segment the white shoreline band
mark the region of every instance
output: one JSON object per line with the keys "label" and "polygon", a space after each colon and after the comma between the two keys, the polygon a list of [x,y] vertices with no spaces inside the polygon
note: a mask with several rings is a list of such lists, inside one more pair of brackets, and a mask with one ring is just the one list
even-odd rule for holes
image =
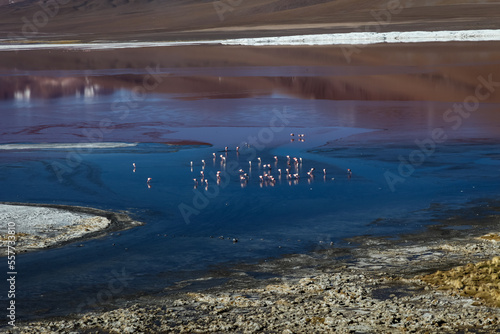
{"label": "white shoreline band", "polygon": [[230,45],[255,46],[275,46],[326,45],[359,45],[389,43],[393,44],[400,43],[450,42],[452,41],[465,42],[492,41],[500,41],[500,29],[490,30],[429,31],[389,32],[360,32],[325,34],[301,35],[273,37],[265,37],[200,41],[172,42],[105,42],[107,41],[88,43],[69,43],[59,44],[55,43],[25,44],[15,44],[15,42],[7,40],[0,40],[0,51],[26,50],[47,49],[73,49],[98,50],[153,47],[199,45],[211,45],[215,44]]}

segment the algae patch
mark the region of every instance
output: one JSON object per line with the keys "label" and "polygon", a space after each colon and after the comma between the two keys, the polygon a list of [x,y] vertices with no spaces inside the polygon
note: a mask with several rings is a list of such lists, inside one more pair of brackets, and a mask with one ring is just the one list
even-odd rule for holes
{"label": "algae patch", "polygon": [[486,305],[500,307],[500,257],[498,256],[490,260],[484,261],[474,264],[470,263],[464,266],[459,266],[447,271],[438,271],[434,273],[420,277],[421,280],[430,284],[441,290],[450,290],[458,293],[463,296],[478,298],[482,300]]}
{"label": "algae patch", "polygon": [[496,233],[490,233],[480,237],[478,238],[483,239],[497,242],[500,241],[500,234]]}

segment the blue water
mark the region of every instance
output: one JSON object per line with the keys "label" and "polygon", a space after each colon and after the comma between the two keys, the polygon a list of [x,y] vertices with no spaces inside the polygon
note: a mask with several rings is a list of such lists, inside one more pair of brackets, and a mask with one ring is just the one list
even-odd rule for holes
{"label": "blue water", "polygon": [[[447,209],[457,208],[471,201],[498,197],[500,162],[500,148],[492,142],[460,143],[453,141],[444,144],[393,191],[388,186],[383,173],[398,170],[398,155],[408,156],[416,147],[410,142],[399,141],[352,143],[335,142],[327,144],[319,132],[306,138],[309,142],[319,138],[318,145],[301,146],[278,140],[257,150],[262,164],[243,146],[238,154],[233,144],[226,153],[222,145],[170,145],[159,143],[141,143],[131,147],[94,148],[80,152],[68,167],[58,174],[57,166],[68,166],[68,156],[74,149],[40,149],[0,150],[0,201],[6,201],[76,205],[126,212],[146,225],[97,239],[34,253],[19,255],[17,263],[18,311],[20,318],[63,314],[105,305],[106,297],[97,302],[89,299],[110,292],[110,282],[116,282],[116,277],[125,277],[123,286],[110,293],[114,299],[145,292],[158,292],[179,280],[204,276],[209,269],[243,262],[250,263],[286,254],[312,251],[321,242],[343,245],[343,238],[361,235],[394,235],[419,230],[443,217]],[[288,166],[286,155],[304,159],[293,172],[300,174],[300,179],[287,180],[285,170]],[[259,181],[264,164],[270,164],[275,183]],[[207,191],[200,178],[201,170],[207,175],[209,187]],[[240,181],[240,167],[248,174],[248,181]],[[217,171],[223,172],[221,184],[217,185],[215,175]],[[183,216],[180,207],[191,209],[188,219]],[[306,172],[315,167],[314,178],[309,177]],[[440,204],[440,210],[429,209],[435,203]],[[294,103],[282,99],[277,104]],[[226,164],[221,164],[221,153],[226,159]],[[228,166],[233,166],[236,172],[229,172]],[[352,175],[347,174],[347,168],[353,169]],[[148,187],[147,178],[153,178]],[[196,189],[194,179],[199,180]],[[281,179],[277,171],[282,170]]]}

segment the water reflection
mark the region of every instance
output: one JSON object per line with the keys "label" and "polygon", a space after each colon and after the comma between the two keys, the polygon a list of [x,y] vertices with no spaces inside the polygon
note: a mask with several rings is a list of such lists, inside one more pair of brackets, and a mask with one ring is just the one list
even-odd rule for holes
{"label": "water reflection", "polygon": [[[98,95],[106,95],[112,93],[116,88],[106,82],[108,80],[98,80],[98,78],[86,77],[58,77],[20,76],[15,76],[11,77],[0,77],[0,97],[4,100],[28,101],[32,99],[55,99],[63,97],[74,96],[78,98],[82,97],[86,99],[91,99]],[[98,81],[104,81],[103,85]]]}
{"label": "water reflection", "polygon": [[[411,45],[389,46],[385,45],[372,46],[353,56],[350,62],[346,60],[340,48],[336,47],[271,47],[267,48],[237,47],[191,47],[159,48],[66,53],[60,50],[30,51],[21,53],[7,52],[0,53],[0,99],[20,99],[35,98],[50,99],[73,95],[92,96],[108,94],[123,89],[131,91],[152,76],[159,79],[159,84],[152,89],[146,89],[148,93],[166,94],[169,98],[185,100],[246,98],[268,96],[285,96],[303,99],[382,101],[428,101],[457,102],[472,94],[478,83],[478,76],[493,75],[493,81],[500,77],[499,68],[500,51],[493,43],[485,44],[449,43],[435,48],[425,48]],[[485,102],[500,102],[500,94],[492,94]]]}
{"label": "water reflection", "polygon": [[[362,74],[339,76],[312,75],[306,76],[292,76],[283,69],[276,71],[276,76],[241,76],[236,69],[232,72],[225,69],[226,76],[201,76],[196,74],[187,76],[183,72],[174,75],[169,68],[161,70],[160,82],[153,89],[143,90],[148,93],[164,94],[167,98],[187,101],[213,99],[237,99],[263,97],[286,97],[304,99],[338,100],[385,101],[442,101],[457,102],[474,93],[474,89],[478,85],[477,78],[471,78],[464,81],[460,78],[445,77],[437,74],[414,73],[406,74],[383,73],[376,75]],[[121,90],[127,90],[133,93],[142,85],[148,73],[139,74],[115,75],[111,73],[105,75],[80,77],[14,76],[0,76],[0,99],[26,101],[34,98],[43,99],[54,99],[71,96],[89,98],[105,95]],[[498,94],[492,94],[486,102],[500,102]]]}

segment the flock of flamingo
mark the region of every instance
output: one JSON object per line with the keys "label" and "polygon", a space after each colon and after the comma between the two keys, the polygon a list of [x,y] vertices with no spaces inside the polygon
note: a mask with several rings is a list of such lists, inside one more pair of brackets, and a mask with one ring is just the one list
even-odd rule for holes
{"label": "flock of flamingo", "polygon": [[[248,166],[247,171],[240,167],[237,173],[242,188],[246,187],[251,179],[253,174],[257,173],[260,187],[274,186],[284,180],[290,185],[294,185],[298,184],[301,178],[305,178],[309,184],[314,180],[316,173],[316,168],[307,169],[306,175],[304,177],[303,160],[301,157],[291,157],[288,155],[284,158],[285,166],[280,166],[278,156],[274,156],[272,163],[264,163],[260,157],[257,157],[257,161],[248,160]],[[214,168],[219,161],[220,169],[216,173],[213,181],[219,186],[226,168],[229,149],[225,146],[224,154],[220,154],[218,159],[216,153],[212,153],[213,157],[212,162]],[[194,188],[201,186],[208,188],[209,180],[206,175],[205,168],[207,164],[205,160],[201,160],[201,170],[198,177],[193,178],[193,184]],[[322,169],[323,180],[326,181],[328,176],[326,169]],[[353,175],[351,169],[347,169],[347,175],[349,178]],[[190,161],[191,172],[194,173],[194,162]],[[239,147],[236,147],[236,154],[239,155]]]}
{"label": "flock of flamingo", "polygon": [[[260,187],[275,186],[278,181],[280,184],[283,179],[288,182],[289,186],[298,184],[303,172],[303,159],[300,157],[291,157],[287,154],[286,158],[286,165],[280,169],[278,164],[279,160],[278,156],[273,156],[273,163],[268,163],[262,164],[262,160],[259,156],[256,161],[248,160],[248,170],[246,171],[241,167],[237,172],[242,189],[247,186],[256,168]],[[222,153],[217,158],[217,153],[212,153],[212,163],[215,168],[219,157],[220,169],[212,178],[217,185],[221,184],[222,177],[228,175],[226,171],[227,161],[229,151],[227,145]],[[201,170],[198,177],[193,178],[194,186],[195,189],[203,185],[207,189],[210,182],[205,174],[206,161],[203,158],[201,161]],[[309,184],[314,180],[316,169],[311,167],[302,178],[306,178]],[[327,181],[327,169],[322,169],[323,180]],[[148,188],[151,188],[152,177],[148,177],[146,181]],[[351,179],[352,173],[351,169],[347,169],[347,177]],[[190,163],[191,172],[194,173],[194,163],[192,160]],[[236,146],[236,154],[238,158],[240,147]],[[300,141],[303,141],[304,134],[298,135]],[[132,163],[134,173],[136,170],[136,164]],[[256,167],[251,164],[256,162]],[[292,132],[291,136],[295,136]]]}

